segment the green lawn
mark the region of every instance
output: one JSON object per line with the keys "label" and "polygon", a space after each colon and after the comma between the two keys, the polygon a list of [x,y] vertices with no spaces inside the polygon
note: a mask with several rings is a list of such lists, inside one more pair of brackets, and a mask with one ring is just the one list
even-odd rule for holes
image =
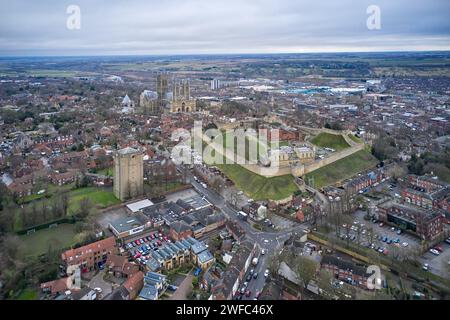
{"label": "green lawn", "polygon": [[314,171],[306,175],[305,180],[308,184],[310,178],[314,178],[314,186],[317,188],[333,184],[341,180],[351,177],[359,172],[373,167],[377,164],[377,160],[366,150],[360,150],[360,151]]}
{"label": "green lawn", "polygon": [[17,296],[16,300],[37,300],[38,298],[38,294],[36,290],[29,288],[22,290],[22,292]]}
{"label": "green lawn", "polygon": [[357,143],[363,143],[363,141],[359,138],[352,134],[348,134],[348,137],[352,140]]}
{"label": "green lawn", "polygon": [[112,192],[104,189],[93,187],[89,187],[85,188],[82,188],[74,190],[69,193],[69,215],[75,213],[79,208],[79,203],[83,198],[87,198],[98,208],[104,208],[120,203],[120,200],[116,198]]}
{"label": "green lawn", "polygon": [[337,151],[343,150],[344,149],[350,147],[349,145],[342,136],[343,135],[336,135],[324,132],[323,132],[318,135],[314,137],[311,141],[314,145],[321,147],[326,147],[334,149]]}
{"label": "green lawn", "polygon": [[267,178],[254,173],[246,169],[239,165],[234,164],[232,165],[218,165],[217,167],[226,175],[231,179],[240,190],[244,191],[247,195],[255,200],[278,200],[283,199],[291,195],[298,190],[297,186],[295,185],[293,176],[289,175]]}
{"label": "green lawn", "polygon": [[29,256],[37,256],[41,254],[46,253],[50,243],[53,249],[60,249],[70,247],[73,243],[73,239],[76,234],[74,228],[75,228],[73,224],[61,224],[56,227],[43,229],[37,231],[29,235],[22,235],[18,237],[22,240],[22,245],[19,251],[19,254],[24,257]]}
{"label": "green lawn", "polygon": [[100,170],[99,169],[96,173],[100,175],[104,175],[106,176],[113,177],[114,173],[114,171],[113,167],[109,167],[111,168],[107,168]]}
{"label": "green lawn", "polygon": [[[73,215],[79,208],[79,202],[84,198],[88,198],[92,203],[95,207],[100,209],[120,203],[120,200],[115,197],[112,191],[103,188],[93,187],[87,187],[85,188],[81,188],[68,191],[69,201],[68,216]],[[47,199],[37,199],[35,202],[38,208],[39,208],[42,201],[46,201],[50,207],[54,201],[58,201],[58,197],[51,197]],[[22,225],[20,213],[20,208],[16,210],[16,215],[15,230],[19,230],[22,229]],[[68,186],[64,186],[60,187],[52,186],[52,188],[62,188],[59,190],[67,190]],[[28,203],[23,205],[26,207],[31,207],[33,203]],[[51,191],[49,186],[49,194],[55,194],[56,190]]]}

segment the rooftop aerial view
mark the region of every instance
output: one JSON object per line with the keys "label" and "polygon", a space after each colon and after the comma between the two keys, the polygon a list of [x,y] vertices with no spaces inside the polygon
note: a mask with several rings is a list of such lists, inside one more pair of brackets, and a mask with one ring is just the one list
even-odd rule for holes
{"label": "rooftop aerial view", "polygon": [[[218,1],[198,0],[150,1],[62,1],[0,0],[0,291],[0,300],[150,300],[173,307],[172,314],[208,316],[215,313],[272,315],[278,300],[297,305],[313,300],[450,300],[450,2],[445,0],[414,1],[400,0],[323,1],[301,0]],[[211,309],[215,301],[259,308]]]}

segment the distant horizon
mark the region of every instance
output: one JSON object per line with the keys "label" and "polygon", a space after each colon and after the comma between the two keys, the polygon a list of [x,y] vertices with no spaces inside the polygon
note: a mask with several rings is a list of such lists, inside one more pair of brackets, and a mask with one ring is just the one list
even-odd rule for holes
{"label": "distant horizon", "polygon": [[235,52],[231,53],[179,53],[169,54],[171,53],[163,54],[149,54],[145,53],[141,54],[82,54],[75,55],[65,54],[45,55],[0,55],[0,59],[15,58],[72,58],[95,57],[178,57],[201,56],[245,56],[282,55],[304,55],[327,54],[393,54],[397,53],[401,54],[412,53],[414,54],[419,53],[450,53],[450,48],[446,49],[428,50],[404,50],[362,51],[322,51],[300,52],[266,52],[244,53]]}

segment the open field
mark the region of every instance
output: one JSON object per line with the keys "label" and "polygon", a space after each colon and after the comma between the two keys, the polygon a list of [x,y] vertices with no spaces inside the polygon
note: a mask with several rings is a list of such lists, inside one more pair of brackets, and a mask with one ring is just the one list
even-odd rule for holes
{"label": "open field", "polygon": [[[76,213],[79,208],[79,202],[84,198],[88,198],[95,208],[101,209],[120,203],[120,200],[116,198],[111,190],[95,187],[89,187],[76,189],[68,191],[67,186],[58,187],[53,185],[52,188],[61,188],[61,191],[67,191],[69,199],[68,215],[70,216]],[[58,197],[49,196],[49,198],[43,198],[24,204],[24,208],[30,209],[34,202],[37,208],[41,208],[41,204],[46,202],[47,207],[51,207],[54,201],[59,201]],[[17,209],[16,215],[15,230],[19,230],[23,228],[22,225],[20,211],[24,209]],[[52,195],[57,193],[56,191],[52,192],[48,193]]]}
{"label": "open field", "polygon": [[117,199],[112,192],[103,189],[92,187],[84,188],[74,190],[70,192],[69,197],[69,215],[74,214],[79,208],[79,203],[83,198],[87,198],[93,203],[95,207],[100,208],[104,208],[120,203],[120,200]]}
{"label": "open field", "polygon": [[218,168],[233,181],[240,190],[244,191],[247,195],[255,200],[278,200],[283,199],[293,194],[298,189],[294,182],[294,178],[290,175],[267,178],[256,174],[236,164],[232,165],[217,165]]}
{"label": "open field", "polygon": [[333,184],[344,179],[349,178],[359,172],[373,167],[377,164],[377,160],[366,150],[361,150],[349,156],[309,173],[305,177],[305,181],[308,182],[312,177],[314,180],[314,187],[317,188]]}
{"label": "open field", "polygon": [[336,135],[324,132],[322,132],[312,139],[311,141],[314,145],[325,148],[326,147],[334,149],[337,151],[343,150],[344,149],[350,147],[349,145],[342,136],[343,135]]}
{"label": "open field", "polygon": [[22,241],[22,245],[19,251],[19,254],[24,257],[29,256],[37,256],[41,254],[46,253],[50,244],[51,244],[53,250],[63,249],[69,247],[73,244],[73,239],[75,235],[75,228],[74,224],[61,224],[56,227],[43,229],[37,231],[29,235],[22,235],[19,237]]}

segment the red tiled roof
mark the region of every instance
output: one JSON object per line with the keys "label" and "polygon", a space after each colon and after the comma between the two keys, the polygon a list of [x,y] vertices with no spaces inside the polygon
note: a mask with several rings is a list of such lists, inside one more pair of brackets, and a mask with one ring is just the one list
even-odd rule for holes
{"label": "red tiled roof", "polygon": [[115,245],[115,237],[110,237],[84,246],[75,249],[71,249],[66,251],[62,253],[62,260],[67,262],[76,261],[82,259],[86,256],[88,256],[96,252],[106,250],[111,250]]}

